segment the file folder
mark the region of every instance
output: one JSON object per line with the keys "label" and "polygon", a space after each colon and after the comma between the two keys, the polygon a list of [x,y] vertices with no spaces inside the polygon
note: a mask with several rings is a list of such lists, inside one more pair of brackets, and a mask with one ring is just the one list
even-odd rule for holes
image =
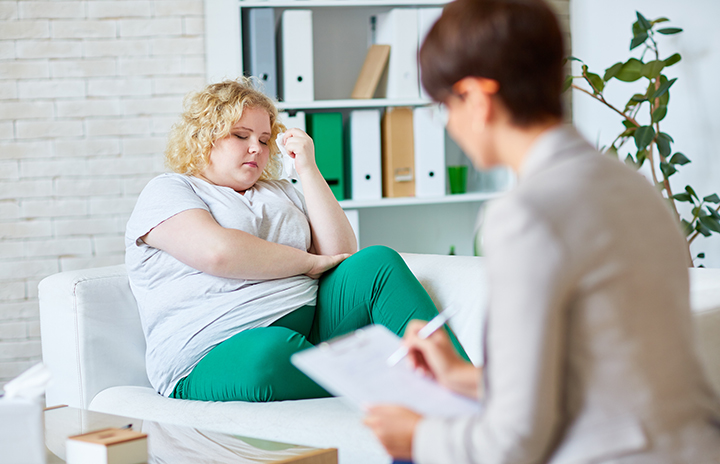
{"label": "file folder", "polygon": [[411,197],[415,195],[415,188],[413,124],[413,112],[410,107],[387,108],[382,121],[382,145],[383,197]]}
{"label": "file folder", "polygon": [[351,96],[354,99],[372,99],[375,94],[388,61],[390,52],[390,45],[375,45],[371,45],[368,51]]}
{"label": "file folder", "polygon": [[381,140],[380,127],[381,121],[380,110],[376,109],[369,110],[357,110],[351,111],[349,117],[348,130],[350,166],[350,174],[351,198],[355,200],[376,200],[382,198],[381,165]]}
{"label": "file folder", "polygon": [[[296,111],[292,115],[288,112],[283,112],[279,113],[280,120],[286,127],[286,129],[297,128],[306,131],[306,116],[304,111]],[[290,179],[296,189],[302,193],[302,185],[299,179]],[[285,165],[293,162],[290,158],[283,156],[283,164]]]}
{"label": "file folder", "polygon": [[315,157],[318,168],[338,201],[345,199],[345,173],[343,148],[343,129],[342,114],[337,112],[328,113],[312,113],[307,116],[306,122],[309,135],[313,138],[315,149]]}
{"label": "file folder", "polygon": [[243,67],[245,76],[255,76],[262,82],[264,92],[273,99],[277,98],[276,46],[275,37],[275,21],[273,8],[251,8],[243,10]]}
{"label": "file folder", "polygon": [[390,45],[390,52],[386,82],[381,83],[381,89],[385,89],[384,96],[390,99],[419,98],[417,54],[418,38],[418,13],[416,8],[394,8],[388,12],[377,15],[375,25],[375,44],[381,44]]}
{"label": "file folder", "polygon": [[446,178],[445,173],[445,130],[443,125],[436,116],[436,111],[431,107],[418,107],[413,110],[413,122],[415,157],[415,166],[416,176],[415,193],[417,197],[436,197],[445,195]]}
{"label": "file folder", "polygon": [[286,102],[306,102],[314,100],[313,47],[313,37],[312,10],[306,10],[292,9],[283,11],[280,24],[281,64],[282,100]]}
{"label": "file folder", "polygon": [[[438,7],[432,7],[428,8],[418,8],[418,52],[421,46],[434,23],[438,20],[442,13],[442,8]],[[421,79],[421,71],[418,63],[418,85],[421,98],[429,100],[429,96],[422,86]]]}

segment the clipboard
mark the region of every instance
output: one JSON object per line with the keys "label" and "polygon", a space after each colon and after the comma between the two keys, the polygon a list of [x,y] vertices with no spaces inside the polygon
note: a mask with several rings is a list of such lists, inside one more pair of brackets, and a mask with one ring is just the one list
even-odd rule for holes
{"label": "clipboard", "polygon": [[363,409],[367,406],[381,404],[394,404],[406,407],[422,415],[448,417],[473,415],[481,412],[482,408],[479,402],[450,391],[433,380],[416,373],[405,361],[389,367],[387,358],[401,346],[401,339],[385,327],[378,325],[372,325],[356,331],[354,333],[297,353],[291,357],[291,362],[299,369],[332,394],[343,397],[357,407]]}

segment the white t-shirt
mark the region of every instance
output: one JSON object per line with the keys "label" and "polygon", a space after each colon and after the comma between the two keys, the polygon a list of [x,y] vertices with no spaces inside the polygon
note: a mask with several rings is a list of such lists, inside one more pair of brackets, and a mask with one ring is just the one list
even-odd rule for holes
{"label": "white t-shirt", "polygon": [[165,252],[148,246],[140,238],[162,222],[179,213],[191,209],[203,209],[210,212],[221,226],[242,230],[265,240],[307,251],[311,244],[311,233],[303,198],[288,181],[260,181],[242,195],[227,187],[217,186],[197,178],[178,174],[163,174],[151,180],[141,193],[127,225],[125,240],[127,269],[131,288],[136,299],[147,344],[146,363],[149,380],[159,393],[168,397],[179,380],[190,373],[193,368],[213,347],[243,330],[267,326],[303,305],[315,305],[318,281],[305,276],[266,280],[244,280],[216,277],[187,266]]}

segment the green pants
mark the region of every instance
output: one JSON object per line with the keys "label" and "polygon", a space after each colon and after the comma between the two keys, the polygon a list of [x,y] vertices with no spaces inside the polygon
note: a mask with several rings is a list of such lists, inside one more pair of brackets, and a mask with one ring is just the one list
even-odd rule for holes
{"label": "green pants", "polygon": [[[245,330],[214,347],[195,367],[189,375],[178,382],[171,396],[175,398],[214,401],[247,401],[262,402],[331,396],[326,391],[292,365],[290,355],[319,343],[371,324],[382,324],[401,337],[410,319],[429,320],[437,314],[434,303],[397,253],[389,248],[376,246],[364,249],[350,257],[320,279],[316,306],[305,306],[294,311],[267,327]],[[468,358],[451,332],[452,340],[461,355]]]}

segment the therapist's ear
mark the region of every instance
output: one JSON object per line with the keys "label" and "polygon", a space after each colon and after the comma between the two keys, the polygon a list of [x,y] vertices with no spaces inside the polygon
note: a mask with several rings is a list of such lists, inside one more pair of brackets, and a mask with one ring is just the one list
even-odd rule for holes
{"label": "therapist's ear", "polygon": [[497,108],[497,98],[495,97],[499,89],[499,85],[497,81],[491,79],[475,77],[466,77],[454,84],[452,89],[454,94],[463,101],[463,103],[469,107],[471,117],[470,124],[471,130],[476,133],[482,132],[487,124],[496,116]]}

